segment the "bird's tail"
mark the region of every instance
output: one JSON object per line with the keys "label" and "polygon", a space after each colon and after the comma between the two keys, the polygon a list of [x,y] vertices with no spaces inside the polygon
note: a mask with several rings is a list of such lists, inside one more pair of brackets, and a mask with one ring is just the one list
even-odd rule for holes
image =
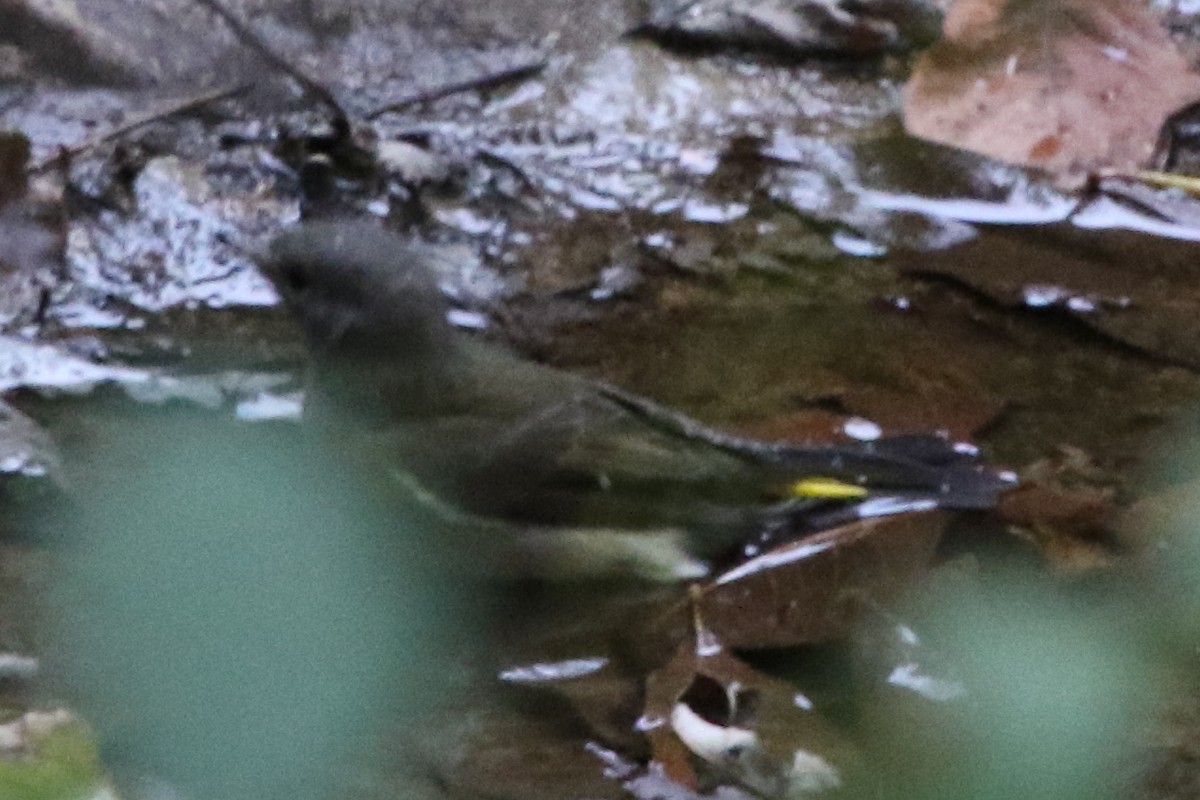
{"label": "bird's tail", "polygon": [[[1013,473],[981,464],[976,449],[931,434],[884,438],[869,442],[803,447],[778,446],[754,447],[755,455],[769,464],[773,470],[791,481],[783,493],[791,496],[862,501],[872,509],[866,515],[876,515],[888,506],[902,511],[905,503],[931,503],[939,507],[953,509],[986,509],[994,507],[1001,493],[1015,485]],[[883,501],[892,497],[890,506]],[[821,479],[829,482],[827,490]]]}

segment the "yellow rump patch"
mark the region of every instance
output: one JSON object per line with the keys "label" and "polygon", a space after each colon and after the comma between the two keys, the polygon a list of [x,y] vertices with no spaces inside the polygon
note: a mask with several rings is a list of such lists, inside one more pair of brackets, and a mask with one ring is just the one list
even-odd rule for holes
{"label": "yellow rump patch", "polygon": [[865,487],[829,478],[807,478],[791,484],[788,489],[789,495],[797,497],[808,497],[834,499],[858,499],[866,496],[868,492]]}

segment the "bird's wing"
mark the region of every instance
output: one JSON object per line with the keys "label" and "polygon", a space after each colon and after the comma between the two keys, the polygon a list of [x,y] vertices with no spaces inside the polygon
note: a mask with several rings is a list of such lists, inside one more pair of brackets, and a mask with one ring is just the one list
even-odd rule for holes
{"label": "bird's wing", "polygon": [[974,447],[963,446],[939,435],[902,435],[861,442],[804,445],[748,439],[716,430],[645,398],[605,385],[603,395],[641,420],[645,426],[653,426],[758,464],[765,481],[787,484],[813,477],[828,478],[877,491],[927,497],[945,508],[980,509],[994,507],[1000,493],[1013,486],[1011,474],[983,466]]}
{"label": "bird's wing", "polygon": [[474,411],[489,410],[495,427],[476,442],[480,448],[480,470],[498,472],[513,469],[528,470],[537,481],[588,480],[592,483],[667,482],[678,484],[734,480],[756,460],[722,450],[704,437],[680,436],[677,430],[653,423],[643,414],[613,399],[606,384],[502,354],[480,342],[463,350],[471,362],[471,374],[488,377],[462,389],[473,393],[462,405]]}
{"label": "bird's wing", "polygon": [[713,481],[735,481],[754,465],[754,460],[724,450],[703,439],[683,437],[674,431],[647,424],[644,419],[589,387],[551,405],[537,409],[507,426],[490,441],[486,462],[489,469],[506,468],[520,464],[532,455],[544,465],[539,471],[544,478],[587,478],[599,484],[646,483],[704,484]]}

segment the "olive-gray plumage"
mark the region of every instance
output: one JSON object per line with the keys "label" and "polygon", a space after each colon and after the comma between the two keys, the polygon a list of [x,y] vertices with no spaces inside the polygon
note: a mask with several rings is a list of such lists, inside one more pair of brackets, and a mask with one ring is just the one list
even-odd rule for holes
{"label": "olive-gray plumage", "polygon": [[990,505],[1002,484],[995,474],[963,462],[944,444],[918,454],[917,440],[805,448],[773,446],[727,436],[643,399],[573,374],[533,363],[451,326],[446,318],[448,306],[431,265],[439,254],[364,223],[310,223],[278,236],[261,265],[302,327],[313,359],[312,380],[306,402],[305,418],[333,433],[346,448],[381,472],[401,471],[448,502],[473,514],[531,525],[590,526],[629,529],[676,527],[687,531],[696,550],[706,555],[721,553],[781,519],[802,529],[811,518],[811,501],[785,500],[785,487],[802,477],[821,476],[861,483],[882,493],[967,508]]}

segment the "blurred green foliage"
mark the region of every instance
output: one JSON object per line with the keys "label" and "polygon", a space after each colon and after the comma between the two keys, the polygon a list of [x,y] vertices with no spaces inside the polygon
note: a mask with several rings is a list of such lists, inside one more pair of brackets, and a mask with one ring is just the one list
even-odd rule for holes
{"label": "blurred green foliage", "polygon": [[[1090,604],[1086,596],[1038,575],[1013,571],[991,575],[970,585],[943,586],[932,600],[936,610],[926,626],[931,639],[955,667],[968,692],[956,719],[952,748],[930,751],[946,759],[942,771],[916,795],[931,798],[1094,800],[1119,796],[1120,763],[1137,744],[1129,733],[1148,721],[1151,711],[1148,668],[1137,652],[1138,642],[1130,640],[1121,608],[1110,603]],[[945,738],[947,731],[911,731],[916,737]]]}
{"label": "blurred green foliage", "polygon": [[98,725],[106,761],[119,771],[176,785],[188,797],[226,800],[322,797],[337,780],[334,771],[365,744],[379,725],[407,708],[428,708],[440,695],[439,633],[448,622],[441,614],[444,594],[422,562],[421,532],[411,529],[397,509],[379,509],[332,466],[315,457],[291,426],[240,426],[157,412],[89,456],[111,460],[110,471],[80,488],[80,502],[68,521],[54,603],[59,671],[85,716]]}
{"label": "blurred green foliage", "polygon": [[54,728],[41,736],[31,736],[28,745],[32,751],[17,758],[0,759],[0,797],[16,800],[64,800],[89,796],[98,791],[102,783],[102,772],[91,731],[81,723],[76,722]]}

